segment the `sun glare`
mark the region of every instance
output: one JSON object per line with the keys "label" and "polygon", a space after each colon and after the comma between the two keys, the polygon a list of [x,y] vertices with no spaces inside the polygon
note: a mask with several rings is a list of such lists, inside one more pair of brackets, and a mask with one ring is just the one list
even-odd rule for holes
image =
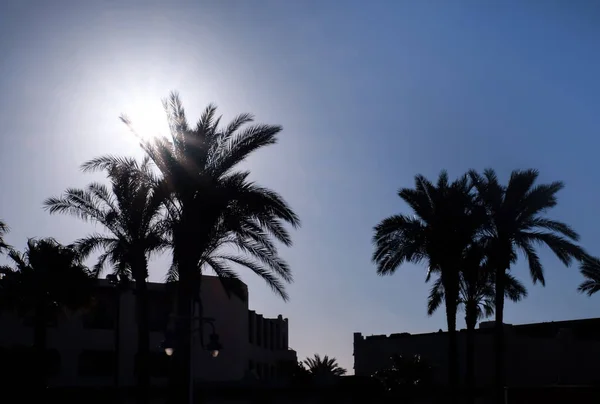
{"label": "sun glare", "polygon": [[139,100],[140,101],[127,105],[122,114],[128,118],[131,123],[131,127],[136,136],[141,140],[146,141],[162,136],[167,136],[169,131],[165,113],[160,102],[155,102]]}

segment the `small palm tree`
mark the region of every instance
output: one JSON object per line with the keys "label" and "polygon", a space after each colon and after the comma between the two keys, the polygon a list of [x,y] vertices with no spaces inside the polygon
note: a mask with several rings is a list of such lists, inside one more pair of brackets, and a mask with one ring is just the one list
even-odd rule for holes
{"label": "small palm tree", "polygon": [[10,247],[5,243],[4,238],[5,235],[9,230],[8,226],[1,220],[0,221],[0,253],[4,252],[5,251]]}
{"label": "small palm tree", "polygon": [[573,259],[582,260],[587,256],[583,249],[573,243],[579,238],[577,233],[567,224],[544,217],[545,213],[557,204],[556,194],[564,187],[563,182],[535,185],[539,173],[535,170],[513,170],[507,186],[501,185],[494,171],[488,168],[482,175],[474,171],[470,171],[469,175],[477,191],[479,202],[486,208],[489,219],[486,231],[482,241],[486,246],[486,257],[495,274],[495,320],[497,401],[501,403],[506,379],[504,361],[505,351],[503,327],[503,315],[506,284],[505,274],[517,260],[517,251],[523,252],[528,262],[530,274],[534,283],[539,282],[544,285],[543,267],[535,249],[536,245],[547,245],[565,266],[569,266]]}
{"label": "small palm tree", "polygon": [[335,358],[331,358],[325,355],[322,359],[319,354],[315,354],[313,358],[306,358],[304,362],[303,362],[310,374],[314,377],[322,378],[327,377],[336,376],[336,377],[345,375],[347,371],[339,366]]}
{"label": "small palm tree", "polygon": [[[92,183],[85,189],[69,189],[60,198],[50,198],[45,201],[45,206],[51,214],[64,213],[102,224],[109,234],[92,234],[75,242],[76,249],[85,257],[98,250],[102,251],[94,268],[95,276],[103,272],[107,262],[111,264],[113,273],[125,278],[132,277],[135,281],[138,316],[138,391],[147,392],[149,384],[148,361],[149,350],[148,295],[146,280],[148,276],[148,260],[151,255],[162,251],[170,245],[165,236],[162,205],[164,201],[165,195],[160,187],[154,187],[154,183],[147,179],[153,179],[149,161],[146,157],[140,165],[133,159],[122,159],[111,166],[105,167],[110,184],[110,189],[103,184]],[[146,401],[143,397],[139,401]]]}
{"label": "small palm tree", "polygon": [[583,282],[582,282],[578,289],[579,292],[585,293],[589,296],[591,296],[600,290],[600,259],[592,257],[590,257],[583,260],[580,267],[581,274],[587,279]]}
{"label": "small palm tree", "polygon": [[[195,126],[189,125],[179,94],[173,93],[164,103],[170,130],[170,139],[157,138],[150,142],[142,140],[142,147],[155,164],[169,192],[169,196],[165,204],[170,233],[173,244],[173,260],[178,272],[177,293],[177,318],[181,319],[176,326],[177,346],[173,356],[175,372],[171,375],[177,396],[176,401],[189,402],[190,337],[190,322],[185,320],[190,318],[200,287],[202,266],[209,250],[213,247],[216,230],[227,215],[239,212],[240,217],[247,218],[253,227],[288,246],[292,242],[285,226],[299,227],[299,218],[280,195],[271,190],[259,186],[248,180],[248,173],[237,171],[238,165],[254,152],[263,147],[276,143],[281,127],[272,125],[248,125],[254,120],[251,114],[242,114],[233,119],[227,126],[221,128],[215,105],[208,105]],[[253,271],[267,280],[277,277],[284,281],[292,281],[282,276],[268,262],[262,262],[263,266]],[[101,157],[87,164],[88,169],[114,165],[114,157]],[[132,124],[126,117],[121,118],[136,133]]]}
{"label": "small palm tree", "polygon": [[[397,194],[412,210],[415,216],[403,215],[396,215],[386,218],[375,227],[373,260],[377,265],[377,274],[382,275],[393,274],[403,263],[419,263],[426,260],[430,272],[438,273],[445,292],[443,296],[445,305],[448,328],[448,380],[454,394],[458,384],[458,367],[456,338],[456,317],[460,288],[460,272],[462,268],[465,251],[475,238],[481,225],[481,216],[475,209],[468,179],[465,175],[450,184],[446,171],[440,174],[436,186],[420,174],[415,177],[415,189],[403,188]],[[457,400],[456,395],[452,394],[452,400]]]}
{"label": "small palm tree", "polygon": [[15,309],[23,315],[33,314],[33,344],[37,365],[34,369],[37,377],[37,385],[45,385],[45,361],[47,337],[47,326],[50,319],[55,318],[62,308],[75,310],[87,304],[91,296],[94,280],[90,271],[83,265],[80,255],[73,248],[63,246],[53,239],[29,239],[24,254],[11,249],[8,256],[15,267],[3,266],[0,271],[2,275],[0,279],[0,300],[5,308]]}

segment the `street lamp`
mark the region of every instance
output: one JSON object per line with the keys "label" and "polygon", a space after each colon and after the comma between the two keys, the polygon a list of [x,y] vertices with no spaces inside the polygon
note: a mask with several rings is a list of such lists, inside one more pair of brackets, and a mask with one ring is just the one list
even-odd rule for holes
{"label": "street lamp", "polygon": [[[215,358],[219,356],[219,351],[223,348],[219,340],[219,336],[216,332],[213,318],[202,318],[201,321],[206,324],[210,324],[212,331],[209,337],[209,342],[205,346],[203,341],[203,337],[202,335],[200,341],[202,347],[209,351],[212,357]],[[167,330],[165,334],[165,338],[161,344],[161,348],[164,349],[166,356],[172,356],[174,352],[175,344],[175,336],[173,331]],[[192,329],[191,332],[197,331]]]}
{"label": "street lamp", "polygon": [[[204,342],[204,337],[203,332],[200,332],[200,343],[202,347],[210,351],[211,357],[215,358],[219,355],[219,351],[223,348],[219,341],[219,337],[215,329],[213,318],[209,318],[196,316],[191,316],[189,320],[200,320],[201,324],[208,324],[212,327],[212,332],[209,337],[209,342],[205,347]],[[165,353],[169,357],[173,355],[175,346],[176,336],[172,329],[168,328],[165,334],[165,338],[161,344],[161,348],[164,349]],[[193,382],[194,378],[193,371],[193,359],[190,363],[189,376],[188,385],[189,383],[189,403],[193,403]],[[190,326],[190,344],[193,340],[193,335],[195,331],[204,329],[201,326],[196,329]],[[187,319],[187,316],[183,319]]]}

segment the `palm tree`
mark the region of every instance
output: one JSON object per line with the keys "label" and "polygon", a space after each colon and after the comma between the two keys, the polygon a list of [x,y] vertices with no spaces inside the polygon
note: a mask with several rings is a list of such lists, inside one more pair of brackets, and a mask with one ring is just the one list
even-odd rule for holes
{"label": "palm tree", "polygon": [[146,280],[148,276],[148,260],[151,255],[165,249],[170,244],[164,236],[164,226],[162,206],[165,196],[160,188],[155,188],[147,179],[152,177],[149,158],[145,158],[140,165],[133,159],[123,159],[116,164],[105,167],[110,184],[110,189],[101,183],[92,183],[85,189],[69,189],[60,198],[50,198],[45,201],[45,207],[51,213],[65,213],[103,225],[109,234],[92,234],[75,242],[76,247],[85,258],[98,249],[102,251],[94,268],[94,272],[97,277],[104,269],[107,263],[112,265],[113,273],[125,279],[131,277],[135,280],[138,321],[138,359],[137,368],[139,399],[142,403],[146,401],[149,384],[148,362],[149,350],[148,295]]}
{"label": "palm tree", "polygon": [[473,209],[473,198],[467,177],[464,176],[449,184],[447,172],[443,171],[435,185],[421,175],[415,176],[415,189],[403,188],[397,194],[414,211],[414,216],[396,215],[386,218],[375,227],[373,260],[377,265],[377,274],[382,275],[393,274],[398,267],[405,263],[413,263],[428,262],[430,271],[440,273],[440,281],[444,288],[444,299],[448,329],[448,380],[452,390],[452,399],[456,401],[456,390],[458,383],[458,368],[456,338],[456,322],[457,304],[459,296],[460,274],[464,252],[476,236],[481,220]]}
{"label": "palm tree", "polygon": [[0,253],[1,253],[9,248],[9,246],[5,243],[4,238],[4,236],[9,230],[8,226],[1,220],[0,221]]}
{"label": "palm tree", "polygon": [[[465,312],[466,336],[466,382],[468,398],[468,402],[474,402],[475,384],[475,329],[477,322],[494,314],[495,279],[494,275],[482,260],[481,249],[470,247],[465,257],[465,265],[461,273],[460,280],[458,306],[464,308]],[[527,291],[523,284],[509,274],[505,274],[505,296],[516,303],[527,296]],[[439,307],[444,299],[444,288],[439,277],[431,289],[428,304],[428,315],[432,315]]]}
{"label": "palm tree", "polygon": [[4,307],[13,308],[23,315],[33,314],[33,343],[35,356],[37,363],[35,367],[36,379],[36,385],[42,388],[45,384],[45,362],[48,321],[56,316],[62,308],[75,310],[83,306],[89,301],[94,281],[90,272],[83,264],[80,256],[73,248],[63,246],[52,238],[38,240],[29,238],[24,254],[11,249],[8,256],[15,267],[5,266],[1,267],[0,288],[1,300]]}
{"label": "palm tree", "polygon": [[528,261],[530,274],[534,283],[539,282],[544,285],[543,267],[534,247],[539,244],[547,245],[565,266],[569,266],[573,258],[580,261],[586,257],[584,250],[572,242],[578,240],[578,234],[567,224],[547,218],[543,214],[557,204],[556,194],[564,187],[562,182],[534,185],[539,175],[537,170],[516,170],[512,172],[508,185],[504,186],[500,184],[493,169],[486,169],[482,175],[474,171],[468,172],[477,192],[479,200],[486,209],[489,217],[489,222],[482,241],[486,246],[487,259],[495,274],[495,323],[497,400],[502,403],[503,391],[506,381],[504,360],[505,348],[503,325],[503,317],[506,273],[517,259],[517,252],[521,251]]}
{"label": "palm tree", "polygon": [[590,257],[583,260],[581,264],[580,270],[582,274],[586,279],[584,282],[582,282],[578,289],[578,292],[585,293],[589,296],[591,296],[600,290],[600,259],[592,257]]}
{"label": "palm tree", "polygon": [[332,357],[331,358],[325,355],[322,359],[319,354],[315,354],[313,358],[306,358],[304,362],[303,362],[310,374],[314,377],[321,378],[325,378],[333,376],[337,377],[345,375],[347,371],[339,366],[336,359]]}
{"label": "palm tree", "polygon": [[[169,197],[165,203],[170,234],[173,244],[173,262],[178,271],[177,344],[173,358],[176,370],[171,381],[176,389],[177,401],[186,403],[189,399],[190,330],[194,299],[198,297],[201,279],[201,270],[207,253],[214,245],[214,236],[220,226],[226,219],[234,222],[245,218],[255,231],[265,234],[266,239],[272,237],[287,246],[291,245],[291,238],[284,225],[299,226],[299,219],[281,196],[248,180],[249,173],[236,171],[236,167],[257,149],[276,143],[281,127],[270,125],[255,125],[245,126],[253,121],[252,114],[239,115],[225,127],[218,126],[221,118],[216,116],[216,107],[209,104],[194,127],[189,124],[179,95],[173,92],[164,104],[170,129],[170,138],[157,138],[152,141],[141,140],[142,146],[162,175],[162,182],[169,192]],[[290,274],[271,264],[274,251],[269,251],[257,240],[256,247],[263,249],[262,259],[252,259],[236,262],[255,272],[273,287],[275,279],[287,282],[292,280]],[[86,168],[98,168],[114,164],[115,157],[106,156],[87,163]],[[121,120],[136,133],[130,121],[124,115]],[[202,316],[202,307],[200,303],[198,315]],[[280,293],[285,300],[286,293]]]}

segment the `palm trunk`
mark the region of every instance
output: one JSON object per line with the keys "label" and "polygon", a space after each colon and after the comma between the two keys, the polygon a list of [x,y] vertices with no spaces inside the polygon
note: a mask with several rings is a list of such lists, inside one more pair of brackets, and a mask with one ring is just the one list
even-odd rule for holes
{"label": "palm trunk", "polygon": [[465,318],[467,330],[466,337],[466,375],[467,397],[467,404],[473,404],[475,401],[475,392],[476,388],[475,377],[475,328],[477,320],[477,309],[476,302],[467,302],[466,311],[466,318]]}
{"label": "palm trunk", "polygon": [[495,358],[496,392],[496,402],[499,404],[504,404],[504,389],[506,384],[505,363],[505,347],[504,326],[503,319],[505,283],[504,285],[505,268],[497,270],[495,275],[496,279],[495,302]]}
{"label": "palm trunk", "polygon": [[35,387],[39,389],[44,389],[46,386],[46,370],[47,366],[46,355],[47,329],[47,314],[46,305],[43,298],[37,301],[34,316],[34,335],[33,342],[36,367],[34,371],[35,377]]}
{"label": "palm trunk", "polygon": [[115,351],[114,376],[114,386],[116,390],[116,394],[120,394],[118,390],[120,382],[120,341],[121,337],[120,333],[121,329],[120,327],[121,319],[120,315],[121,313],[121,291],[118,284],[115,290],[116,309],[115,318],[114,346]]}
{"label": "palm trunk", "polygon": [[458,403],[458,383],[459,379],[458,374],[458,362],[457,343],[456,324],[457,300],[454,293],[450,290],[446,288],[446,311],[448,331],[448,380],[450,391],[450,403]]}
{"label": "palm trunk", "polygon": [[192,260],[186,260],[185,257],[178,261],[179,277],[178,284],[176,321],[175,334],[176,339],[173,357],[173,366],[171,374],[170,383],[171,396],[173,404],[188,404],[190,399],[191,344],[191,324],[193,293],[193,274],[196,268]]}
{"label": "palm trunk", "polygon": [[148,403],[149,397],[150,378],[149,369],[149,341],[148,298],[148,292],[145,273],[146,269],[144,264],[144,269],[136,273],[136,302],[138,313],[138,334],[137,342],[138,346],[137,381],[137,399],[139,404],[144,404]]}

